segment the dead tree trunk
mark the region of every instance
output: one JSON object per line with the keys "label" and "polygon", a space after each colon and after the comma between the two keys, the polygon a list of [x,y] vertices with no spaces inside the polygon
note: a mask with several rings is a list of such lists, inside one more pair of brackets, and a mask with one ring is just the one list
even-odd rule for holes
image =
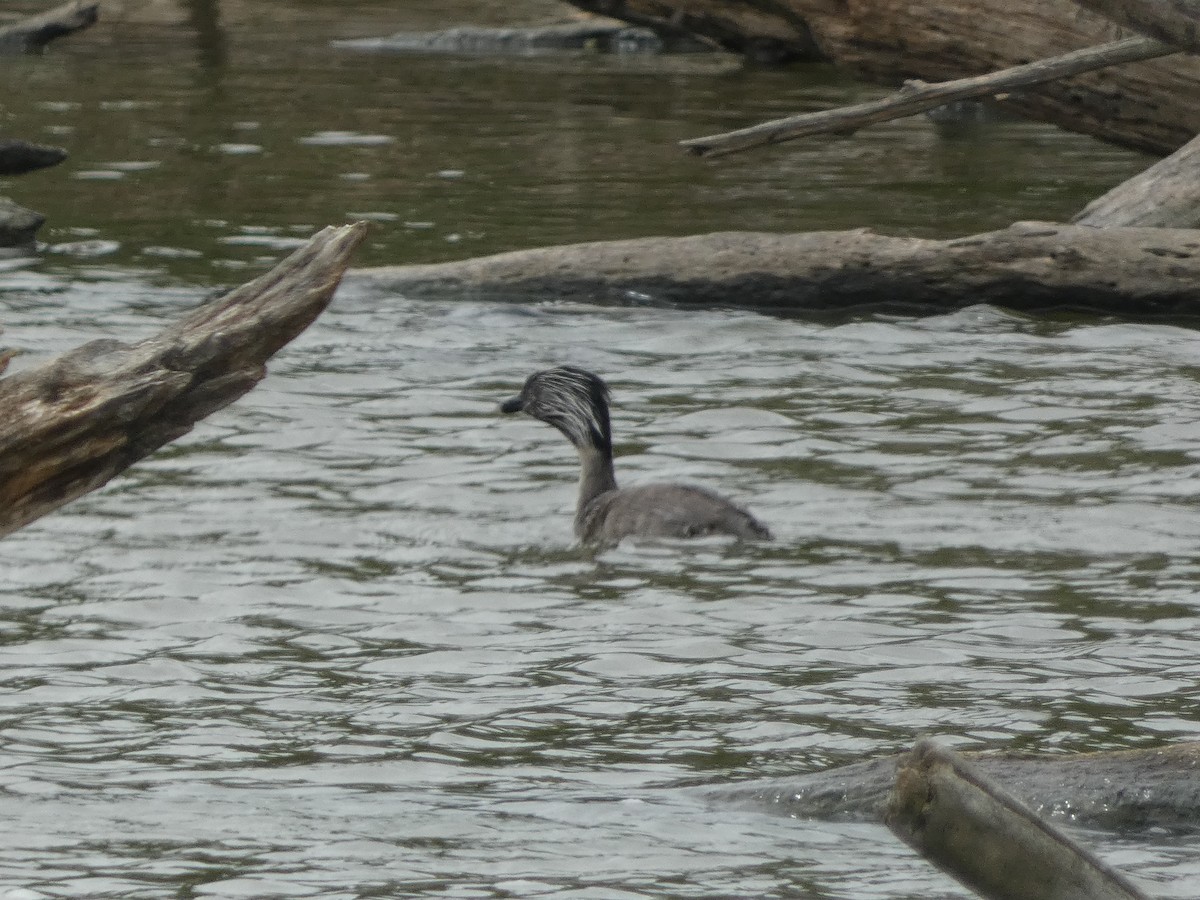
{"label": "dead tree trunk", "polygon": [[367,227],[362,224],[324,230],[265,275],[205,305],[148,340],[129,345],[110,340],[94,341],[36,368],[0,380],[0,537],[81,495],[99,487],[134,462],[189,431],[195,422],[239,398],[265,376],[265,361],[309,325],[327,305]]}

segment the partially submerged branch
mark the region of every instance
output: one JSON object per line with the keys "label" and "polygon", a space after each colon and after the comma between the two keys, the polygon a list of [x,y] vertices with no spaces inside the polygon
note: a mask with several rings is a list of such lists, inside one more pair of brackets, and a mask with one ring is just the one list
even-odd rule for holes
{"label": "partially submerged branch", "polygon": [[311,323],[328,303],[367,227],[361,224],[326,229],[263,276],[203,306],[150,339],[130,345],[111,340],[94,341],[34,369],[0,380],[0,537],[104,483],[137,460],[189,431],[195,422],[243,395],[265,375],[264,362]]}
{"label": "partially submerged branch", "polygon": [[997,94],[1115,65],[1155,58],[1179,52],[1177,48],[1151,38],[1132,37],[984,75],[933,84],[910,80],[898,93],[875,101],[779,119],[735,131],[679,142],[690,154],[701,156],[717,156],[823,133],[846,133],[868,125],[918,114],[950,102]]}
{"label": "partially submerged branch", "polygon": [[36,52],[54,39],[91,26],[98,20],[99,3],[86,0],[72,0],[66,3],[35,16],[29,17],[0,28],[0,53]]}
{"label": "partially submerged branch", "polygon": [[1127,879],[1035,813],[964,758],[925,739],[899,762],[886,816],[887,825],[901,839],[939,867],[990,900],[1147,900],[1146,895]]}

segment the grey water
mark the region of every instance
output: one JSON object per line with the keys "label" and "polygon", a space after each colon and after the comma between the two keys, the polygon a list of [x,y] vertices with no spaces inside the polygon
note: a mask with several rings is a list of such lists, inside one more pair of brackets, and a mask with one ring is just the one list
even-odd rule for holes
{"label": "grey water", "polygon": [[[963,747],[1067,753],[1199,740],[1200,346],[1191,327],[1082,318],[1036,319],[981,305],[943,317],[793,320],[729,308],[695,312],[643,306],[437,302],[381,293],[350,276],[327,313],[276,358],[263,385],[99,491],[8,537],[0,548],[0,898],[732,897],[959,898],[969,896],[873,824],[802,821],[702,801],[696,787],[783,777],[900,750],[925,733]],[[951,135],[920,119],[715,164],[680,157],[675,140],[872,93],[817,66],[755,71],[718,56],[663,59],[384,57],[333,51],[327,41],[470,18],[465,4],[413,4],[286,4],[269,34],[239,20],[240,4],[207,21],[108,22],[36,59],[6,60],[5,133],[69,147],[66,165],[5,183],[3,191],[50,216],[39,255],[0,270],[0,343],[25,350],[24,366],[96,337],[144,337],[217,290],[250,278],[322,225],[365,216],[377,222],[361,264],[433,261],[554,242],[714,230],[872,227],[901,234],[960,234],[1025,218],[1062,219],[1147,160],[1046,126],[1006,122]],[[495,410],[532,370],[562,361],[592,367],[612,382],[619,480],[678,478],[717,488],[751,507],[778,535],[772,544],[631,544],[595,552],[571,540],[576,460],[556,431]],[[1200,894],[1200,856],[1191,837],[1083,833],[1084,841],[1165,898]]]}

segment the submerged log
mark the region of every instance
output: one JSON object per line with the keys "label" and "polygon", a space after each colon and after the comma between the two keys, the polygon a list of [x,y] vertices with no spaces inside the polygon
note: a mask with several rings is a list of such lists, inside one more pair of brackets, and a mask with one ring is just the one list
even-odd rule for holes
{"label": "submerged log", "polygon": [[[1123,832],[1158,829],[1195,833],[1200,827],[1200,742],[1178,744],[1162,748],[1063,755],[995,753],[963,753],[983,773],[1002,782],[1008,790],[1042,817],[1074,825]],[[883,822],[901,756],[888,756],[794,777],[704,789],[703,794],[714,802],[763,808],[791,817],[831,820]]]}
{"label": "submerged log", "polygon": [[934,864],[989,900],[1147,900],[1146,895],[1124,876],[1036,814],[964,758],[925,739],[899,760],[885,819],[892,832]]}
{"label": "submerged log", "polygon": [[203,306],[151,338],[131,345],[112,340],[94,341],[38,367],[0,380],[0,537],[103,484],[137,460],[188,432],[195,422],[239,398],[265,376],[264,364],[275,352],[306,328],[328,304],[355,249],[365,236],[365,224],[326,229],[264,275]]}
{"label": "submerged log", "polygon": [[1200,315],[1200,231],[1148,228],[1094,228],[1043,223],[1017,223],[1003,230],[950,240],[890,237],[864,230],[791,234],[733,233],[588,243],[519,251],[457,262],[357,270],[352,276],[359,283],[408,296],[528,300],[562,299],[589,302],[674,304],[684,306],[743,306],[784,313],[845,312],[867,307],[890,312],[941,313],[984,302],[1028,312],[1071,310],[1110,313],[1136,318]]}
{"label": "submerged log", "polygon": [[71,0],[66,3],[40,14],[0,27],[0,53],[38,52],[50,41],[90,26],[98,20],[99,3],[86,0]]}
{"label": "submerged log", "polygon": [[503,55],[526,55],[557,52],[590,51],[614,53],[650,53],[711,50],[713,45],[703,39],[664,25],[657,31],[610,19],[590,19],[583,21],[532,27],[506,27],[459,26],[445,30],[428,32],[402,32],[387,37],[335,40],[333,47],[373,52],[415,54]]}
{"label": "submerged log", "polygon": [[[1120,29],[1105,17],[1081,9],[1070,0],[940,0],[936,3],[898,3],[891,0],[858,0],[854,3],[831,3],[826,0],[781,0],[768,4],[708,0],[570,0],[576,6],[652,27],[657,23],[672,23],[736,51],[748,41],[773,40],[784,47],[790,39],[797,48],[812,44],[841,69],[865,79],[893,87],[914,78],[932,82],[977,75],[1067,53],[1122,37]],[[1170,153],[1200,132],[1200,106],[1192,101],[1200,91],[1200,57],[1177,55],[1105,70],[1010,93],[1002,101],[1012,111],[1133,148],[1159,154]]]}

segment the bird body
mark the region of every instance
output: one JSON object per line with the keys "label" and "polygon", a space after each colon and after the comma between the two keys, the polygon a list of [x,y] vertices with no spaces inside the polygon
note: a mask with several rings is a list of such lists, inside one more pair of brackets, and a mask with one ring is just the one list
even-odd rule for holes
{"label": "bird body", "polygon": [[578,450],[581,469],[575,533],[584,543],[614,543],[626,537],[692,537],[708,535],[728,535],[743,539],[771,539],[770,530],[741,507],[711,491],[686,484],[658,483],[619,489],[615,480],[608,399],[611,393],[604,381],[594,374],[574,366],[563,366],[531,374],[519,395],[501,404],[502,413],[524,412],[559,429]]}

